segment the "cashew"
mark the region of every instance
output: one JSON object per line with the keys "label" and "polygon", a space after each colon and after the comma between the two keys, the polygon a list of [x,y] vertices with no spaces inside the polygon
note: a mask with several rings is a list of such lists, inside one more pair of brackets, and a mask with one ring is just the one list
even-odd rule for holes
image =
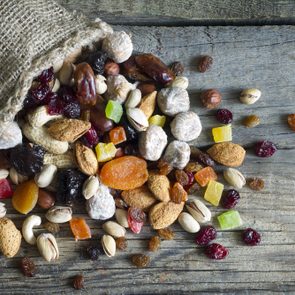
{"label": "cashew", "polygon": [[72,168],[76,167],[76,166],[73,153],[69,151],[66,153],[61,155],[57,155],[46,153],[44,156],[43,165],[52,164],[54,165],[58,168]]}
{"label": "cashew", "polygon": [[28,113],[27,118],[28,121],[32,127],[40,127],[44,125],[48,122],[55,119],[61,118],[64,116],[60,115],[52,115],[48,114],[46,106],[41,106]]}
{"label": "cashew", "polygon": [[33,232],[33,228],[36,226],[40,226],[41,224],[41,219],[39,216],[35,215],[31,215],[24,220],[22,228],[22,234],[26,242],[32,245],[35,245],[36,243],[36,239]]}
{"label": "cashew", "polygon": [[63,154],[68,150],[69,146],[68,142],[64,142],[60,141],[54,139],[49,135],[44,127],[34,128],[27,123],[22,126],[24,135],[32,142],[41,146],[47,151],[54,154]]}
{"label": "cashew", "polygon": [[39,188],[44,188],[50,185],[51,181],[52,182],[57,171],[57,167],[56,166],[52,164],[47,164],[49,165],[44,165],[40,173],[36,174],[34,179]]}

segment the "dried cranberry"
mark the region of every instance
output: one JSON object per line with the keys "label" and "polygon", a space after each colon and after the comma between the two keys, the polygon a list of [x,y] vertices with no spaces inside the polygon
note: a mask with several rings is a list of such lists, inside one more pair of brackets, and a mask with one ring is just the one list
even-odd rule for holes
{"label": "dried cranberry", "polygon": [[260,141],[256,143],[255,148],[255,152],[257,156],[262,157],[271,157],[277,150],[277,149],[274,143],[270,142],[271,141],[263,140],[265,141]]}
{"label": "dried cranberry", "polygon": [[248,245],[250,246],[254,246],[260,244],[261,240],[261,235],[255,230],[251,228],[246,228],[242,234],[243,241]]}
{"label": "dried cranberry", "polygon": [[204,226],[206,227],[202,227],[200,231],[197,234],[195,240],[196,244],[199,245],[203,246],[208,244],[210,242],[216,238],[217,234],[217,233],[216,229],[212,226]]}
{"label": "dried cranberry", "polygon": [[219,109],[216,114],[216,118],[220,123],[227,124],[231,123],[233,119],[233,115],[232,112],[227,109]]}
{"label": "dried cranberry", "polygon": [[233,189],[231,189],[227,191],[223,194],[221,201],[221,205],[222,203],[223,208],[229,209],[234,208],[237,204],[239,202],[240,198],[239,192]]}
{"label": "dried cranberry", "polygon": [[93,126],[84,134],[84,136],[82,138],[83,143],[84,143],[89,147],[91,148],[97,145],[99,141],[99,138],[97,133]]}
{"label": "dried cranberry", "polygon": [[141,209],[137,208],[131,207],[128,210],[127,221],[128,219],[128,224],[130,228],[132,231],[133,232],[137,234],[140,233],[141,230],[144,223],[145,217],[146,219],[146,215]]}
{"label": "dried cranberry", "polygon": [[64,106],[64,102],[57,98],[50,101],[47,106],[47,110],[48,114],[52,115],[63,114]]}
{"label": "dried cranberry", "polygon": [[97,260],[98,260],[99,256],[103,255],[104,252],[103,251],[101,247],[95,246],[90,246],[86,248],[86,253],[88,258],[94,261]]}
{"label": "dried cranberry", "polygon": [[0,199],[4,199],[12,197],[13,193],[13,191],[12,187],[7,179],[1,179],[0,182]]}
{"label": "dried cranberry", "polygon": [[50,90],[48,85],[39,83],[37,85],[30,89],[24,101],[24,108],[30,108],[35,107],[41,105],[43,101],[46,97]]}
{"label": "dried cranberry", "polygon": [[221,245],[217,243],[213,243],[205,247],[205,253],[208,257],[212,259],[219,260],[223,259],[227,256],[229,252],[228,249]]}
{"label": "dried cranberry", "polygon": [[54,72],[53,67],[50,68],[42,71],[42,72],[37,78],[38,81],[44,84],[47,84],[54,79]]}
{"label": "dried cranberry", "polygon": [[186,173],[188,177],[188,182],[184,187],[185,190],[188,191],[190,187],[191,187],[195,180],[194,176],[195,175],[191,172],[186,171]]}
{"label": "dried cranberry", "polygon": [[81,110],[80,105],[78,102],[72,101],[73,102],[68,102],[64,104],[63,112],[66,117],[71,118],[76,118],[80,117]]}
{"label": "dried cranberry", "polygon": [[88,57],[86,61],[90,65],[96,75],[97,74],[103,75],[104,71],[105,64],[107,59],[107,54],[101,51],[96,51],[98,52],[91,53]]}

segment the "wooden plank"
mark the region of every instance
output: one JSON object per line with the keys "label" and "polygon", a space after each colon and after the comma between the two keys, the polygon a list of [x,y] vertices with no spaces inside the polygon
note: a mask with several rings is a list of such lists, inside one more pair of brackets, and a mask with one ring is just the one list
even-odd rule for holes
{"label": "wooden plank", "polygon": [[[36,248],[23,243],[21,250],[16,258],[8,260],[0,256],[0,288],[7,294],[70,294],[74,291],[71,286],[71,277],[82,272],[85,276],[86,294],[153,294],[157,293],[182,294],[186,292],[197,293],[230,293],[241,294],[250,293],[295,292],[294,254],[295,248],[295,210],[294,197],[295,177],[294,173],[295,157],[295,136],[286,123],[286,115],[295,110],[293,95],[295,88],[293,81],[295,74],[295,27],[290,26],[254,27],[187,27],[183,28],[155,27],[119,27],[114,29],[124,29],[133,35],[135,50],[155,53],[168,63],[179,59],[185,66],[185,74],[190,80],[189,91],[193,110],[200,114],[204,129],[196,144],[202,148],[212,144],[210,128],[218,125],[214,117],[214,111],[205,110],[200,104],[199,97],[201,90],[213,87],[218,88],[223,95],[222,107],[232,109],[234,116],[233,130],[234,141],[243,144],[248,150],[246,161],[240,169],[247,177],[259,176],[265,179],[265,190],[256,193],[247,188],[241,190],[241,201],[237,207],[244,221],[244,226],[257,228],[262,234],[262,244],[257,247],[248,247],[242,244],[240,230],[219,231],[217,241],[230,249],[230,255],[225,261],[210,261],[205,257],[201,248],[197,248],[194,243],[194,235],[183,232],[177,223],[173,227],[176,236],[174,241],[163,241],[159,252],[151,253],[151,264],[149,268],[138,270],[131,265],[129,259],[132,254],[146,252],[147,241],[155,233],[146,225],[140,235],[127,234],[129,244],[126,252],[119,252],[117,257],[110,259],[103,255],[98,261],[90,261],[83,257],[82,252],[89,244],[98,244],[102,234],[101,223],[88,218],[84,209],[77,209],[75,214],[86,218],[94,234],[94,241],[74,242],[68,224],[62,225],[62,229],[57,238],[61,254],[60,260],[56,263],[48,264],[41,259]],[[252,151],[253,142],[263,138],[274,141],[279,149],[274,157],[264,159],[255,157]],[[32,257],[37,264],[38,272],[34,279],[24,278],[17,269],[20,258],[26,255]],[[238,97],[240,90],[247,87],[257,87],[262,90],[262,97],[255,105],[247,106],[240,103]],[[197,57],[202,54],[209,54],[214,57],[213,69],[204,74],[196,72]],[[255,112],[262,120],[261,125],[252,129],[243,128],[240,123],[242,117]],[[9,215],[20,229],[24,217],[16,214],[8,203]],[[224,210],[210,206],[214,216]],[[35,208],[34,213],[43,215],[42,210]],[[196,196],[202,199],[203,191]],[[216,225],[215,217],[212,224]]]}
{"label": "wooden plank", "polygon": [[68,9],[76,10],[82,12],[93,19],[99,17],[112,24],[146,25],[151,24],[160,25],[167,24],[172,25],[201,24],[205,25],[216,24],[265,24],[269,23],[286,24],[294,24],[295,3],[291,0],[250,0],[246,1],[240,0],[213,0],[209,1],[205,0],[190,0],[178,1],[164,0],[160,1],[154,0],[149,1],[133,0],[120,0],[116,1],[102,0],[88,0],[84,1],[72,0],[58,0],[58,2]]}

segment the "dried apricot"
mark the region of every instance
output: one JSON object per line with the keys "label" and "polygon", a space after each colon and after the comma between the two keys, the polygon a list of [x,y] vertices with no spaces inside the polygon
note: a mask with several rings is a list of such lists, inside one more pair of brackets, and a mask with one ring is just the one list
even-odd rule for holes
{"label": "dried apricot", "polygon": [[84,218],[72,218],[70,221],[70,227],[74,236],[76,241],[79,240],[91,239],[91,231]]}
{"label": "dried apricot", "polygon": [[33,209],[36,205],[38,200],[38,187],[35,183],[34,180],[30,180],[20,184],[17,186],[12,198],[12,204],[15,209],[19,212],[23,214],[26,214],[33,210]]}
{"label": "dried apricot", "polygon": [[211,180],[216,180],[217,178],[217,176],[213,168],[209,167],[206,167],[202,169],[195,174],[195,179],[199,184],[201,187],[205,187],[209,182]]}
{"label": "dried apricot", "polygon": [[129,190],[134,189],[141,186],[146,182],[148,178],[148,174],[147,165],[146,161],[140,158],[133,156],[122,156],[124,157],[117,158],[113,160],[108,162],[103,166],[101,170],[100,177],[101,181],[107,186],[111,188],[122,190]]}

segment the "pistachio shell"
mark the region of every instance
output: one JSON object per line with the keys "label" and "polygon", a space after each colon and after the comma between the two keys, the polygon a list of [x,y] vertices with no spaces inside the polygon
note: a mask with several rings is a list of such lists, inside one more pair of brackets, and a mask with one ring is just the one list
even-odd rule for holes
{"label": "pistachio shell", "polygon": [[143,111],[138,108],[128,108],[126,111],[127,117],[131,125],[138,131],[145,131],[149,125],[148,121]]}
{"label": "pistachio shell", "polygon": [[115,256],[116,250],[116,243],[113,237],[109,235],[103,235],[101,242],[102,244],[103,249],[105,253],[108,257],[112,257]]}
{"label": "pistachio shell", "polygon": [[127,211],[123,209],[117,208],[115,214],[116,219],[119,224],[125,228],[129,228],[129,226],[127,216]]}
{"label": "pistachio shell", "polygon": [[125,228],[119,224],[113,221],[109,221],[105,223],[104,223],[102,227],[104,231],[108,233],[110,235],[116,238],[122,237],[125,236],[126,232]]}
{"label": "pistachio shell", "polygon": [[186,207],[189,212],[193,217],[196,220],[200,223],[205,223],[211,220],[211,212],[205,205],[205,204],[198,200],[193,200],[193,201],[189,203]]}

